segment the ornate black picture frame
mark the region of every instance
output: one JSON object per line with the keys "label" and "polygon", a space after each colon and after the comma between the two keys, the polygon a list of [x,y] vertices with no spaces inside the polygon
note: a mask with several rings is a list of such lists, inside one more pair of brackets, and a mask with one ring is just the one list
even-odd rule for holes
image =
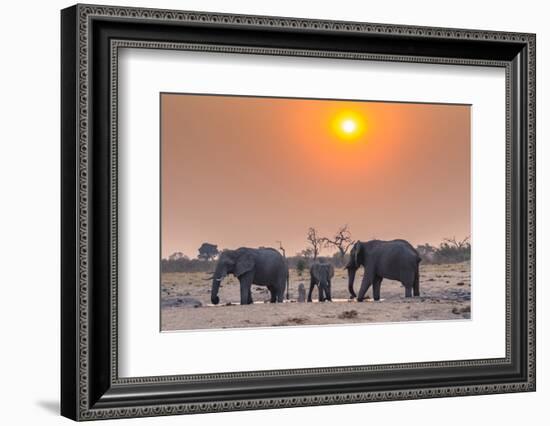
{"label": "ornate black picture frame", "polygon": [[[84,420],[256,409],[528,391],[535,391],[535,34],[517,33],[253,16],[83,5],[77,5],[61,11],[62,97],[62,180],[61,385],[61,414],[75,420]],[[506,72],[506,175],[507,183],[506,242],[506,354],[505,358],[421,363],[354,366],[173,376],[122,378],[118,377],[117,326],[117,53],[120,47],[191,50],[351,59],[502,67]]]}

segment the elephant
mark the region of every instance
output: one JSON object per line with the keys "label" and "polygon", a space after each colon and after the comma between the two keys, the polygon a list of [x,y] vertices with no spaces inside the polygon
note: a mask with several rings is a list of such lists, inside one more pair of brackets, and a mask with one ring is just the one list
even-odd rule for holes
{"label": "elephant", "polygon": [[286,298],[288,299],[289,274],[285,259],[278,251],[272,248],[255,248],[241,247],[235,250],[224,250],[220,255],[214,272],[212,276],[211,302],[215,305],[219,303],[218,292],[222,281],[226,275],[233,274],[240,281],[240,305],[252,304],[251,286],[254,284],[267,287],[271,294],[270,303],[283,302],[286,286]]}
{"label": "elephant", "polygon": [[401,239],[388,241],[374,240],[366,242],[356,241],[350,253],[350,260],[346,267],[348,274],[348,287],[351,299],[356,297],[353,286],[356,272],[360,265],[364,267],[364,274],[360,290],[356,301],[363,301],[369,287],[373,285],[373,297],[376,302],[380,299],[380,293],[381,283],[384,278],[400,281],[405,288],[405,297],[411,297],[414,291],[414,296],[419,296],[419,264],[421,259],[418,253],[410,243]]}
{"label": "elephant", "polygon": [[334,267],[330,263],[320,262],[315,262],[310,269],[310,287],[307,300],[308,302],[312,302],[312,292],[315,286],[318,285],[319,293],[319,302],[328,301],[332,301],[331,296],[331,280],[334,275]]}

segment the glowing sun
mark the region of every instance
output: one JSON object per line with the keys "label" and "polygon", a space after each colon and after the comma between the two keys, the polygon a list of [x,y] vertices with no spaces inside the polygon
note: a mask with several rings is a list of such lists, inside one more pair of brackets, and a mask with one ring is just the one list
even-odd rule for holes
{"label": "glowing sun", "polygon": [[347,119],[343,121],[342,121],[341,125],[342,131],[348,134],[350,134],[354,132],[357,128],[357,125],[355,121],[351,119]]}
{"label": "glowing sun", "polygon": [[348,140],[354,140],[363,134],[365,127],[363,116],[354,112],[346,111],[335,116],[332,121],[332,130],[339,139]]}

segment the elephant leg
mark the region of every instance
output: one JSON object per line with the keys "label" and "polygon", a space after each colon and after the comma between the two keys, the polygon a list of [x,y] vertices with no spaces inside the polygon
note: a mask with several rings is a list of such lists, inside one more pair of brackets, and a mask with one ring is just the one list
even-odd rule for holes
{"label": "elephant leg", "polygon": [[325,299],[325,284],[322,282],[320,282],[318,286],[318,300],[319,302],[323,302]]}
{"label": "elephant leg", "polygon": [[403,286],[404,284],[405,290],[405,297],[407,298],[412,297],[413,290],[415,286],[415,283],[417,275],[417,270],[411,270],[413,271],[409,271],[409,273],[405,275],[403,280],[402,281]]}
{"label": "elephant leg", "polygon": [[367,270],[364,274],[361,286],[357,299],[359,302],[363,301],[365,296],[373,281],[374,278]]}
{"label": "elephant leg", "polygon": [[283,278],[279,283],[278,287],[277,287],[275,292],[276,294],[276,300],[279,304],[284,302],[286,283],[286,278]]}
{"label": "elephant leg", "polygon": [[373,298],[375,301],[379,301],[380,299],[380,291],[381,287],[382,277],[376,276],[373,282]]}
{"label": "elephant leg", "polygon": [[326,300],[329,300],[327,301],[332,302],[331,295],[331,282],[329,279],[328,284],[326,290]]}
{"label": "elephant leg", "polygon": [[271,293],[270,303],[276,303],[277,299],[277,295],[273,287],[269,287],[270,295]]}
{"label": "elephant leg", "polygon": [[251,273],[247,273],[239,277],[240,285],[240,304],[243,305],[252,304],[251,292],[251,288],[253,277]]}
{"label": "elephant leg", "polygon": [[419,269],[417,265],[413,287],[413,290],[414,296],[420,296],[419,285]]}
{"label": "elephant leg", "polygon": [[312,302],[312,293],[315,286],[315,281],[312,279],[310,283],[310,286],[307,299],[307,302]]}

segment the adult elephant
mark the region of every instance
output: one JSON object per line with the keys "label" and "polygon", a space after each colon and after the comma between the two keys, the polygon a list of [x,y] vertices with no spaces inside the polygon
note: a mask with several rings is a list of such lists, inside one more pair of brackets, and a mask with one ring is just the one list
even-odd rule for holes
{"label": "adult elephant", "polygon": [[310,287],[307,300],[308,302],[312,302],[312,293],[315,285],[318,285],[319,294],[318,298],[319,302],[327,301],[331,301],[331,280],[334,275],[334,267],[329,263],[317,261],[310,267]]}
{"label": "adult elephant", "polygon": [[[405,240],[398,239],[389,241],[373,240],[366,242],[356,241],[350,253],[350,260],[346,267],[348,271],[348,287],[351,298],[357,297],[358,301],[364,300],[365,295],[370,286],[373,285],[373,297],[377,302],[380,298],[381,281],[385,278],[401,282],[405,288],[405,296],[410,298],[413,292],[415,296],[419,296],[419,268],[420,256],[411,244]],[[364,275],[359,293],[356,297],[353,287],[356,271],[360,266],[364,266]]]}
{"label": "adult elephant", "polygon": [[224,250],[220,255],[212,279],[211,300],[213,304],[219,304],[219,299],[218,294],[221,282],[227,274],[232,274],[239,279],[240,285],[240,305],[252,304],[251,287],[254,284],[267,287],[271,294],[271,303],[283,302],[286,287],[288,300],[288,268],[284,258],[277,250],[270,248],[252,248],[242,247],[235,250]]}

